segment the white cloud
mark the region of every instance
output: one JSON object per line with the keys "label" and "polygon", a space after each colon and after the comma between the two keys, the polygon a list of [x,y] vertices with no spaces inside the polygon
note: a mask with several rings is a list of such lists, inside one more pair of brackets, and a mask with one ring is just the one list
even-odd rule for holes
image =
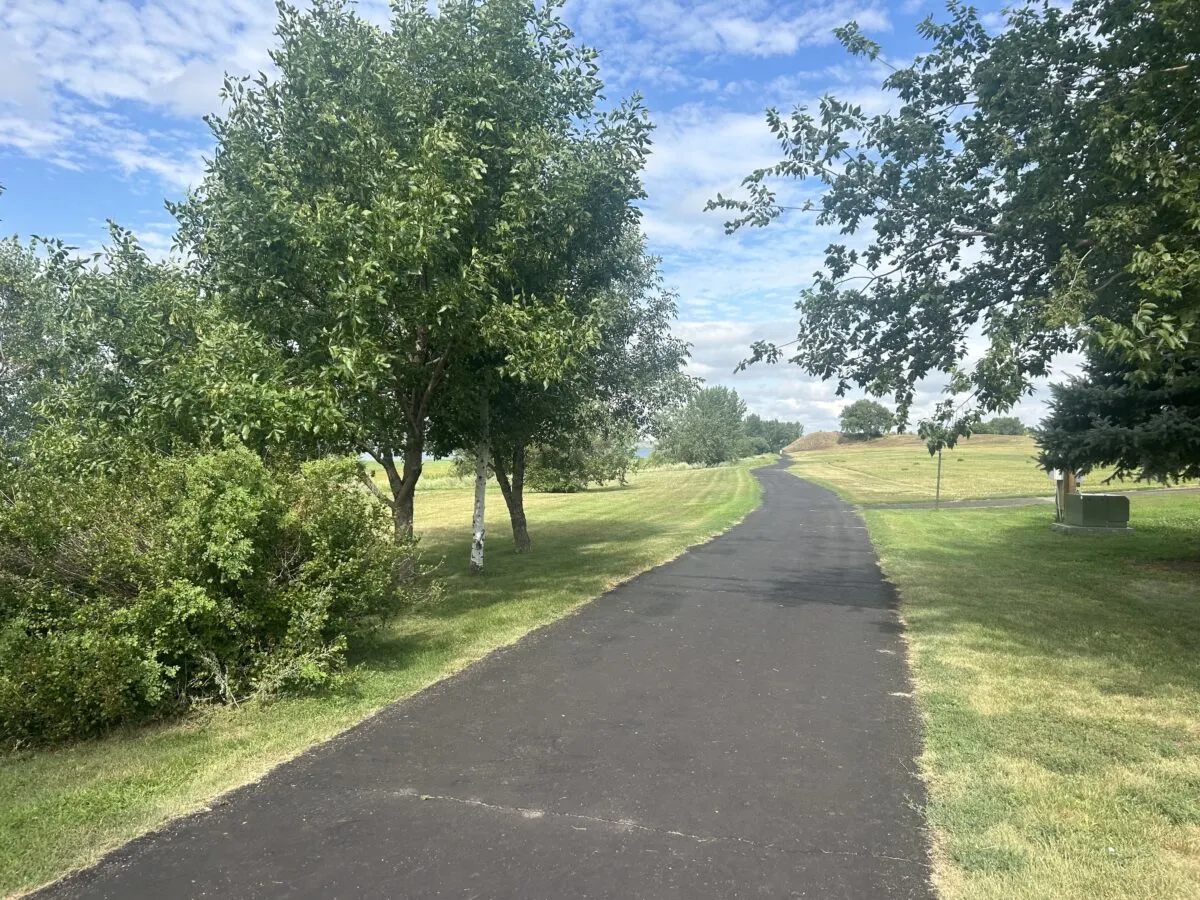
{"label": "white cloud", "polygon": [[[739,372],[734,369],[747,357],[751,343],[756,340],[767,340],[782,345],[795,339],[796,318],[782,316],[778,318],[684,319],[676,323],[675,333],[693,345],[689,371],[711,385],[725,385],[738,391],[750,410],[766,417],[801,421],[808,431],[837,430],[840,411],[856,399],[866,396],[863,391],[851,390],[843,397],[837,396],[835,383],[821,381],[804,373],[796,366],[786,362],[773,364],[759,363]],[[1064,354],[1055,360],[1052,374],[1034,385],[1034,392],[1008,413],[1033,426],[1045,415],[1050,383],[1059,382],[1080,371],[1083,358],[1076,354]],[[943,399],[944,376],[931,376],[918,384],[910,418],[910,429],[920,420],[932,414],[937,403]],[[986,342],[976,333],[968,338],[967,365],[979,359]],[[890,404],[890,398],[882,398],[881,403]]]}
{"label": "white cloud", "polygon": [[[28,50],[43,78],[71,96],[103,105],[118,101],[135,101],[172,107],[186,115],[209,111],[216,107],[216,94],[224,67],[242,71],[266,64],[264,49],[269,43],[275,20],[274,5],[266,0],[173,0],[151,0],[138,4],[105,0],[11,0],[5,6],[2,23]],[[185,76],[195,85],[179,96],[169,87]]]}
{"label": "white cloud", "polygon": [[30,155],[41,155],[48,154],[58,145],[67,139],[70,134],[69,130],[60,123],[39,121],[21,116],[0,114],[0,145],[10,146]]}
{"label": "white cloud", "polygon": [[[799,291],[811,283],[812,273],[821,265],[832,231],[814,226],[812,214],[790,213],[764,230],[745,229],[731,236],[724,233],[725,212],[704,212],[705,203],[718,194],[737,195],[741,179],[753,169],[777,161],[780,151],[768,131],[760,108],[745,113],[704,104],[690,104],[656,116],[655,147],[645,173],[648,195],[644,205],[643,225],[653,250],[663,256],[666,279],[680,291],[683,314],[687,318],[773,317],[790,316]],[[816,196],[814,187],[794,183],[779,185],[788,205],[799,206],[804,199]]]}
{"label": "white cloud", "polygon": [[11,33],[0,32],[0,107],[15,107],[31,117],[44,117],[49,111],[49,94],[39,74],[39,68],[32,55]]}
{"label": "white cloud", "polygon": [[109,166],[128,176],[152,176],[173,193],[192,185],[201,170],[200,153],[208,145],[202,126],[176,132],[152,130],[145,122],[184,116],[192,120],[219,107],[219,90],[225,70],[241,73],[267,68],[276,14],[272,0],[150,0],[138,3],[117,0],[10,0],[0,5],[0,144],[63,167]]}
{"label": "white cloud", "polygon": [[751,340],[763,338],[784,342],[794,337],[794,323],[789,320],[760,321],[720,320],[716,321],[680,321],[675,332],[693,345],[690,373],[704,378],[707,384],[722,384],[737,390],[750,410],[765,417],[801,421],[808,431],[835,429],[839,410],[850,400],[836,397],[835,385],[804,375],[797,367],[783,363],[773,365],[757,364],[741,372],[733,372],[737,365],[747,354]]}
{"label": "white cloud", "polygon": [[135,140],[133,146],[112,148],[111,157],[125,174],[136,175],[147,173],[155,176],[166,187],[178,192],[182,192],[199,183],[204,173],[204,157],[200,150],[185,150],[172,155],[165,155],[149,150],[147,146]]}
{"label": "white cloud", "polygon": [[844,0],[819,0],[810,3],[793,0],[696,0],[687,4],[678,0],[582,0],[567,7],[567,15],[590,41],[603,49],[604,72],[619,86],[652,83],[678,87],[685,83],[700,88],[706,78],[706,61],[715,56],[771,57],[792,55],[802,47],[832,43],[833,29],[852,19],[868,32],[890,28],[886,4],[871,0],[849,3]]}

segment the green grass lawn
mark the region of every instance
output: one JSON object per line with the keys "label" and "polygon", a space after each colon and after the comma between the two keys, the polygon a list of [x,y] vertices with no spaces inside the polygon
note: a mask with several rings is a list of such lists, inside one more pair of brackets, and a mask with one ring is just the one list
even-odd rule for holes
{"label": "green grass lawn", "polygon": [[1064,536],[1049,532],[1050,511],[1043,507],[970,510],[866,510],[865,517],[886,573],[900,587],[925,745],[920,765],[928,782],[937,885],[942,900],[1058,900],[1200,898],[1200,495],[1149,495],[1132,502],[1134,535]]}
{"label": "green grass lawn", "polygon": [[[860,444],[842,444],[826,449],[794,453],[792,472],[830,488],[845,499],[862,504],[913,501],[933,501],[935,494],[937,459],[929,455],[922,440],[912,436],[897,436]],[[976,435],[943,454],[942,500],[1054,495],[1054,485],[1035,463],[1036,448],[1031,437]],[[1129,490],[1162,486],[1130,481],[1101,485],[1108,472],[1092,473],[1084,483],[1084,490]]]}
{"label": "green grass lawn", "polygon": [[535,552],[518,558],[513,552],[504,503],[495,488],[489,493],[487,574],[481,578],[465,574],[470,542],[471,490],[435,489],[436,477],[417,499],[417,523],[427,561],[443,560],[439,573],[446,583],[445,600],[402,616],[359,654],[357,674],[344,686],[321,696],[213,709],[180,722],[117,733],[106,739],[50,751],[24,752],[0,759],[0,894],[19,893],[94,861],[106,851],[181,814],[199,808],[216,795],[257,778],[278,763],[343,730],[392,701],[410,695],[566,613],[626,578],[678,555],[689,546],[727,529],[757,504],[760,490],[748,467],[760,458],[734,467],[651,471],[636,475],[627,487],[611,487],[570,495],[530,494],[526,503]]}
{"label": "green grass lawn", "polygon": [[[423,462],[421,479],[417,482],[417,490],[423,492],[435,490],[452,490],[466,488],[473,485],[473,474],[466,477],[456,474],[453,460],[449,459],[427,460]],[[367,462],[366,466],[376,483],[386,490],[387,484],[386,476],[381,466],[373,462]]]}

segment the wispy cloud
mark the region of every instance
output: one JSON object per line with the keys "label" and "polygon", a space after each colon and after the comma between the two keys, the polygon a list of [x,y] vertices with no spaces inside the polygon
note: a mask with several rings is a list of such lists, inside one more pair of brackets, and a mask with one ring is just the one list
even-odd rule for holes
{"label": "wispy cloud", "polygon": [[[30,75],[41,84],[83,100],[105,105],[118,101],[135,101],[168,107],[182,114],[199,114],[214,109],[223,69],[250,70],[267,64],[266,50],[275,21],[274,4],[260,0],[173,0],[149,0],[139,4],[101,0],[9,0],[0,16],[12,40],[23,47],[31,64]],[[184,91],[177,88],[183,81],[188,85]]]}
{"label": "wispy cloud", "polygon": [[12,0],[0,6],[0,144],[62,167],[109,166],[124,175],[151,176],[172,193],[188,187],[200,172],[199,156],[207,144],[202,127],[175,132],[149,129],[145,117],[197,119],[219,107],[218,93],[224,71],[250,72],[268,66],[276,10],[270,0],[148,0],[139,4],[106,0]]}
{"label": "wispy cloud", "polygon": [[832,43],[834,28],[854,19],[866,30],[885,30],[891,25],[885,4],[873,0],[800,2],[793,0],[703,0],[687,3],[676,0],[582,0],[568,7],[568,16],[589,41],[604,49],[605,73],[619,85],[658,84],[674,87],[690,86],[701,90],[711,77],[706,70],[715,58],[790,56],[803,47]]}

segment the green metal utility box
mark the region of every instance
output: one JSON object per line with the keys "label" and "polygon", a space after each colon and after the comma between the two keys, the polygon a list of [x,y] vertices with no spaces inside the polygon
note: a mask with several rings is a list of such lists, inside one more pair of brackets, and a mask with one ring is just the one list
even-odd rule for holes
{"label": "green metal utility box", "polygon": [[1073,527],[1125,529],[1129,528],[1130,506],[1129,497],[1113,494],[1083,494],[1073,493],[1066,495],[1065,524]]}

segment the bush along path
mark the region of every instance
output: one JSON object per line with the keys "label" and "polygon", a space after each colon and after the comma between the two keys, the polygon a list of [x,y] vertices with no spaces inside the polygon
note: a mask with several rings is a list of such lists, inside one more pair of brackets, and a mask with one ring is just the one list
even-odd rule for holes
{"label": "bush along path", "polygon": [[728,534],[612,591],[593,604],[284,766],[205,811],[115,852],[102,863],[44,892],[46,897],[286,897],[483,896],[496,898],[605,897],[714,897],[928,898],[929,893],[920,783],[913,773],[917,739],[892,591],[882,580],[861,522],[845,503],[777,466],[756,472],[764,487],[764,504]]}

